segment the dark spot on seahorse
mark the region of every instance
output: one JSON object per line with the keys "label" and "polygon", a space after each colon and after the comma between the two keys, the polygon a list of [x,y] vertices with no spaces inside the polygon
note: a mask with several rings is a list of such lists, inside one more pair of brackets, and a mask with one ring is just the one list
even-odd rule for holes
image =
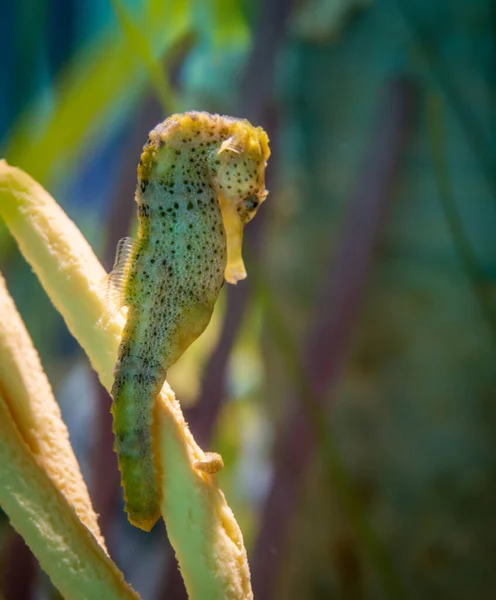
{"label": "dark spot on seahorse", "polygon": [[174,204],[174,208],[177,210],[179,207],[179,205],[176,201]]}
{"label": "dark spot on seahorse", "polygon": [[144,179],[143,179],[140,186],[141,188],[141,192],[144,193],[148,185],[148,180]]}
{"label": "dark spot on seahorse", "polygon": [[140,217],[149,217],[150,212],[149,209],[149,205],[140,203],[138,206],[138,213]]}
{"label": "dark spot on seahorse", "polygon": [[[187,206],[188,211],[189,210],[192,210],[193,208],[193,203],[190,201]],[[191,225],[190,226],[191,228]]]}
{"label": "dark spot on seahorse", "polygon": [[187,246],[187,250],[191,250],[191,244],[188,244]]}

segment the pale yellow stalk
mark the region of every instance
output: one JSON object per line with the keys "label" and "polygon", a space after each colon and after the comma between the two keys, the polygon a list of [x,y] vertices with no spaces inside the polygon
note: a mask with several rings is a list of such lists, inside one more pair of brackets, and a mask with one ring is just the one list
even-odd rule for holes
{"label": "pale yellow stalk", "polygon": [[[109,558],[92,533],[80,519],[63,494],[28,447],[20,433],[4,398],[0,394],[0,504],[13,525],[29,546],[64,598],[74,600],[130,600],[140,598],[125,582],[121,573]],[[15,398],[10,399],[15,403]]]}
{"label": "pale yellow stalk", "polygon": [[91,531],[104,550],[105,545],[89,495],[70,442],[67,429],[61,417],[61,413],[30,337],[0,274],[0,388],[21,436],[41,466],[73,507],[81,520]]}
{"label": "pale yellow stalk", "polygon": [[[157,402],[156,415],[162,494],[162,511],[190,598],[208,600],[252,598],[249,569],[241,532],[213,475],[197,470],[194,466],[208,459],[195,442],[186,424],[178,402],[166,383]],[[108,312],[101,283],[105,272],[81,233],[48,193],[25,173],[2,162],[0,166],[0,211],[26,259],[30,263],[52,301],[64,318],[70,330],[84,349],[105,387],[111,389],[112,373],[124,320],[118,315],[113,316]]]}

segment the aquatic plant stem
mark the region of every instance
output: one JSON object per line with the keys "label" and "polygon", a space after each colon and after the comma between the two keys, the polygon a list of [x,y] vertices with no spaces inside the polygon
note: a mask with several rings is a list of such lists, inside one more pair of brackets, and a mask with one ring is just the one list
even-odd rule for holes
{"label": "aquatic plant stem", "polygon": [[[74,163],[81,153],[84,143],[96,134],[103,118],[110,113],[115,114],[116,106],[130,106],[136,100],[147,79],[147,72],[129,44],[117,32],[110,35],[105,31],[78,53],[58,79],[54,92],[54,108],[53,113],[37,136],[32,136],[33,123],[38,123],[40,106],[45,111],[46,101],[42,93],[14,125],[3,147],[3,154],[10,162],[23,168],[42,184],[46,184],[52,175],[54,167],[62,161],[65,167]],[[166,3],[144,0],[144,12],[155,11],[154,20],[146,23],[147,32],[151,34],[153,46],[157,48],[157,56],[170,56],[192,33],[187,3],[178,0]],[[165,18],[169,26],[165,29],[158,26]]]}
{"label": "aquatic plant stem", "polygon": [[69,507],[65,498],[36,460],[16,428],[4,399],[0,395],[0,437],[2,441],[0,448],[0,502],[16,530],[20,533],[64,597],[77,599],[96,598],[121,600],[125,598],[138,598],[137,594],[128,587],[119,571],[108,558],[92,534]]}
{"label": "aquatic plant stem", "polygon": [[178,110],[178,101],[167,77],[161,60],[154,56],[150,46],[149,38],[142,32],[147,30],[144,24],[136,26],[124,3],[119,0],[110,0],[118,22],[130,51],[135,54],[140,58],[148,73],[149,78],[155,89],[159,100],[161,104],[164,115],[172,114]]}
{"label": "aquatic plant stem", "polygon": [[61,412],[31,339],[9,293],[4,279],[0,273],[0,313],[2,317],[0,324],[0,389],[20,433],[38,462],[65,496],[76,512],[104,549],[105,545],[90,498],[77,461],[69,441],[68,431],[61,417]]}
{"label": "aquatic plant stem", "polygon": [[496,156],[494,150],[490,146],[478,120],[470,105],[456,86],[450,74],[447,66],[442,60],[430,42],[426,29],[416,11],[411,4],[410,0],[395,0],[398,9],[401,14],[426,62],[427,66],[441,89],[447,102],[453,111],[465,135],[467,141],[485,179],[494,201],[496,201]]}
{"label": "aquatic plant stem", "polygon": [[[380,543],[368,525],[362,507],[340,462],[333,438],[329,434],[326,416],[328,409],[324,403],[330,399],[346,354],[349,339],[356,317],[370,269],[374,249],[392,193],[402,153],[407,140],[412,118],[413,92],[411,83],[400,77],[388,85],[376,135],[370,146],[352,198],[338,249],[332,252],[331,267],[322,292],[314,328],[309,340],[303,366],[299,362],[296,353],[284,352],[283,356],[292,358],[287,373],[301,373],[295,379],[295,406],[282,428],[276,443],[273,482],[262,513],[259,535],[253,553],[253,584],[256,600],[268,600],[273,597],[275,581],[278,576],[290,521],[296,511],[302,477],[316,445],[325,450],[330,476],[334,483],[358,539],[362,543],[388,597],[401,598],[405,596],[404,589]],[[286,339],[280,347],[291,348],[290,342]],[[273,325],[277,322],[272,314],[267,321]]]}
{"label": "aquatic plant stem", "polygon": [[434,174],[440,202],[452,242],[462,268],[471,285],[493,340],[496,344],[496,314],[488,293],[474,249],[466,233],[461,215],[456,203],[455,196],[448,169],[444,139],[444,115],[442,99],[433,95],[427,98],[426,110],[427,116],[429,145],[434,167]]}
{"label": "aquatic plant stem", "polygon": [[[70,330],[83,347],[106,389],[110,389],[113,380],[112,371],[121,337],[124,319],[121,315],[110,315],[102,283],[106,273],[82,234],[46,191],[22,171],[0,161],[0,213],[17,241],[21,251],[31,265],[52,301],[64,318]],[[205,455],[195,442],[184,420],[179,404],[166,383],[157,400],[155,415],[162,489],[162,509],[169,537],[174,548],[190,598],[223,598],[238,600],[252,597],[248,564],[240,530],[214,477],[197,471],[194,465],[197,460],[205,460]]]}

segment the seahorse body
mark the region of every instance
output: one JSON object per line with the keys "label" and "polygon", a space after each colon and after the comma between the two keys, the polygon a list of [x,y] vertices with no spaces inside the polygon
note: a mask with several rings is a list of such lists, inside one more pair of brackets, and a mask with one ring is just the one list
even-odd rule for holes
{"label": "seahorse body", "polygon": [[128,516],[131,523],[149,532],[160,515],[158,488],[152,434],[154,402],[164,383],[168,369],[206,328],[224,278],[232,284],[246,276],[241,256],[242,226],[251,219],[266,196],[264,177],[266,162],[270,154],[267,135],[244,120],[197,112],[172,116],[152,130],[140,160],[136,196],[139,224],[138,239],[133,242],[129,256],[119,275],[122,281],[122,303],[128,307],[127,319],[114,372],[115,378],[112,390],[115,442]]}

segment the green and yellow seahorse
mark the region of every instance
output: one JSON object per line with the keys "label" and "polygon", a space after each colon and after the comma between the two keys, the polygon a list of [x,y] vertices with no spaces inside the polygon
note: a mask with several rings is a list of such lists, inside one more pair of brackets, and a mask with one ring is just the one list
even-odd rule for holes
{"label": "green and yellow seahorse", "polygon": [[270,153],[266,132],[245,120],[199,112],[172,115],[151,132],[140,161],[136,194],[139,225],[137,240],[126,238],[119,243],[114,269],[110,276],[110,285],[119,306],[128,307],[127,319],[114,371],[115,380],[112,389],[115,442],[128,516],[131,523],[149,532],[160,515],[159,497],[152,436],[153,405],[164,383],[168,370],[207,326],[224,279],[232,284],[246,277],[241,251],[243,227],[255,214],[267,195],[265,187],[265,167]]}

